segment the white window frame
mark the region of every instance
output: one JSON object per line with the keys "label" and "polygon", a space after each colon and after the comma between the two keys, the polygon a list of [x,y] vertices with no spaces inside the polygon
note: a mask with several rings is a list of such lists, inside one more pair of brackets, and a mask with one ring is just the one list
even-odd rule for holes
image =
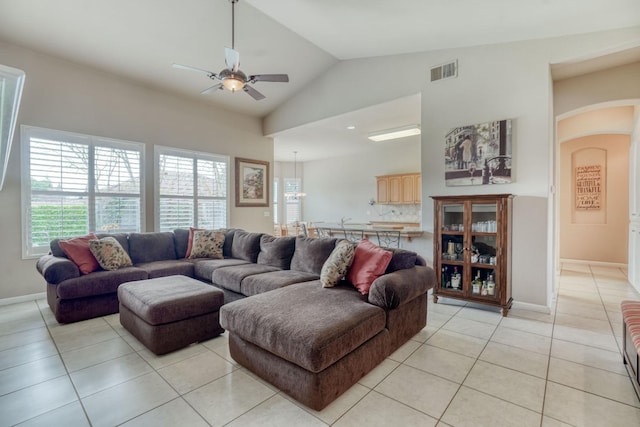
{"label": "white window frame", "polygon": [[273,218],[274,224],[278,224],[278,220],[280,216],[278,210],[280,205],[278,200],[279,198],[280,187],[279,182],[279,178],[275,176],[273,183]]}
{"label": "white window frame", "polygon": [[140,231],[144,231],[146,227],[145,220],[145,144],[137,142],[128,141],[44,128],[21,125],[21,148],[22,170],[21,176],[22,242],[22,259],[37,258],[49,252],[49,247],[35,247],[31,245],[31,199],[32,195],[30,165],[30,138],[38,138],[55,140],[78,144],[87,145],[91,154],[88,169],[88,191],[83,193],[67,191],[56,192],[57,195],[71,194],[84,196],[88,197],[89,231],[95,231],[96,221],[96,208],[95,203],[96,197],[105,196],[111,196],[117,194],[124,196],[138,196],[137,194],[121,193],[100,193],[95,190],[95,178],[93,174],[95,158],[93,155],[95,147],[102,147],[117,148],[140,151],[140,187],[139,191],[140,203]]}
{"label": "white window frame", "polygon": [[[212,161],[225,161],[227,165],[226,190],[226,214],[225,223],[228,228],[229,224],[230,212],[231,207],[230,202],[230,172],[230,156],[224,155],[216,154],[156,145],[154,148],[154,208],[155,214],[154,216],[155,230],[160,232],[160,175],[160,155],[167,155],[181,157],[195,160]],[[194,211],[193,226],[197,228],[197,208],[199,197],[197,193],[197,180],[194,180],[194,194],[191,196],[184,196],[185,199],[193,199],[194,203]],[[210,197],[205,198],[210,200]],[[170,196],[174,198],[177,196]],[[194,168],[194,171],[198,170]]]}

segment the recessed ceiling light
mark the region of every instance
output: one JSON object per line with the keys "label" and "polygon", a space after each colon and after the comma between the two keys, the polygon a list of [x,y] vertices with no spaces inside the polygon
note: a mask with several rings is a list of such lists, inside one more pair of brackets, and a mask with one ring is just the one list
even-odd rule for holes
{"label": "recessed ceiling light", "polygon": [[354,125],[350,125],[346,127],[348,128],[346,129],[350,130],[354,130],[356,127]]}

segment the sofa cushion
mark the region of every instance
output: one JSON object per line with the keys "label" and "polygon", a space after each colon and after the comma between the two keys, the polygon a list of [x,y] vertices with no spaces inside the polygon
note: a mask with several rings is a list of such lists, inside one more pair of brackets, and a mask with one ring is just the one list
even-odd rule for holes
{"label": "sofa cushion", "polygon": [[176,259],[176,254],[174,236],[173,232],[150,232],[148,233],[131,233],[129,236],[129,252],[132,262],[136,264],[158,261]]}
{"label": "sofa cushion", "polygon": [[402,249],[394,248],[386,248],[382,248],[389,251],[392,253],[392,258],[385,272],[385,274],[393,272],[399,270],[411,268],[416,265],[417,257],[418,256],[415,252]]}
{"label": "sofa cushion", "polygon": [[147,272],[136,267],[126,267],[113,271],[96,271],[89,275],[85,275],[62,282],[56,286],[56,290],[57,296],[61,299],[73,299],[85,297],[91,297],[106,294],[114,294],[120,284],[130,281],[139,280],[143,280],[148,278]]}
{"label": "sofa cushion", "polygon": [[392,253],[379,247],[367,240],[362,240],[357,245],[352,265],[347,275],[348,281],[352,283],[361,294],[367,295],[374,280],[378,277],[384,274],[392,257]]}
{"label": "sofa cushion", "polygon": [[295,247],[295,237],[276,237],[268,235],[262,235],[260,241],[260,252],[257,259],[258,264],[268,265],[282,269],[289,269],[294,251]]}
{"label": "sofa cushion", "polygon": [[323,287],[333,287],[342,279],[346,276],[348,269],[352,264],[355,253],[355,244],[347,240],[341,240],[336,244],[335,248],[331,253],[329,257],[324,264],[321,271],[320,280]]}
{"label": "sofa cushion", "polygon": [[252,275],[244,278],[241,283],[241,292],[246,296],[251,296],[266,292],[283,287],[298,283],[317,280],[318,276],[314,274],[293,270],[281,270],[270,272]]}
{"label": "sofa cushion", "polygon": [[238,293],[242,293],[241,288],[241,282],[246,277],[257,274],[280,270],[278,268],[270,266],[250,263],[220,268],[219,268],[214,271],[211,279],[214,284],[220,287],[231,290]]}
{"label": "sofa cushion", "polygon": [[193,277],[200,280],[211,282],[213,272],[218,268],[238,265],[249,264],[248,261],[230,258],[224,259],[196,259],[188,260],[188,262],[193,264],[194,268],[194,273]]}
{"label": "sofa cushion", "polygon": [[218,289],[188,277],[178,275],[126,283],[118,288],[118,297],[121,304],[151,325],[161,325],[217,311],[224,302],[224,293]]}
{"label": "sofa cushion", "polygon": [[351,287],[339,286],[332,288],[322,288],[318,280],[289,286],[229,303],[220,308],[220,325],[229,332],[303,368],[312,372],[319,372],[336,362],[385,329],[385,310],[366,302],[365,298]]}
{"label": "sofa cushion", "polygon": [[174,233],[174,238],[176,254],[176,259],[186,258],[186,254],[189,238],[189,229],[176,229],[172,232]]}
{"label": "sofa cushion", "polygon": [[93,233],[89,233],[88,235],[66,240],[59,240],[58,243],[60,247],[64,252],[68,258],[78,266],[79,270],[82,274],[88,274],[100,268],[100,265],[89,249],[89,241],[97,239],[96,235]]}
{"label": "sofa cushion", "polygon": [[198,230],[194,229],[193,234],[193,239],[191,248],[187,250],[189,260],[190,259],[202,258],[223,259],[223,248],[225,237],[225,233],[213,230]]}
{"label": "sofa cushion", "polygon": [[291,263],[291,269],[320,275],[322,267],[335,247],[337,239],[333,238],[314,238],[298,236],[296,239],[295,248]]}
{"label": "sofa cushion", "polygon": [[136,264],[135,266],[147,272],[150,279],[153,278],[175,275],[181,275],[190,277],[194,277],[194,264],[183,260],[165,260],[161,261],[155,261],[147,263]]}
{"label": "sofa cushion", "polygon": [[233,240],[231,248],[231,258],[241,259],[252,263],[256,263],[260,249],[260,240],[263,233],[251,233],[243,231],[236,231],[233,236]]}
{"label": "sofa cushion", "polygon": [[59,244],[59,241],[64,239],[55,238],[57,239],[53,239],[50,243],[50,252],[53,256],[67,258],[67,256]]}
{"label": "sofa cushion", "polygon": [[111,237],[105,237],[98,240],[93,240],[89,241],[89,245],[91,252],[104,270],[116,270],[123,267],[131,266],[132,262],[129,256],[115,238]]}

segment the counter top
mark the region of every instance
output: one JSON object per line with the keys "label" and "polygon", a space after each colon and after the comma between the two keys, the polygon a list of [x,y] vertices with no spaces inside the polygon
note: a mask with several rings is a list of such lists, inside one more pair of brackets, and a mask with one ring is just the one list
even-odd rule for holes
{"label": "counter top", "polygon": [[412,238],[423,236],[423,230],[418,227],[410,227],[399,225],[395,226],[390,223],[383,225],[373,225],[369,223],[345,223],[344,227],[337,223],[315,223],[313,229],[320,228],[329,229],[329,232],[338,236],[344,229],[352,231],[363,231],[365,236],[375,236],[377,231],[390,231],[395,232],[400,231],[400,236],[411,241]]}

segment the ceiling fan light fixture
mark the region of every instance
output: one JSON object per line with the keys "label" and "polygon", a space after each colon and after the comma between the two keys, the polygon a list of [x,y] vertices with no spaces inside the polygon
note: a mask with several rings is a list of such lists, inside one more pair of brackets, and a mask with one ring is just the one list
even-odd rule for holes
{"label": "ceiling fan light fixture", "polygon": [[396,139],[416,135],[420,135],[421,131],[419,125],[416,124],[412,125],[396,128],[386,130],[372,133],[368,135],[368,139],[369,139],[375,142],[378,142]]}
{"label": "ceiling fan light fixture", "polygon": [[222,82],[223,87],[228,90],[232,92],[235,92],[244,88],[245,84],[245,82],[239,78],[234,76],[230,77],[226,77]]}

